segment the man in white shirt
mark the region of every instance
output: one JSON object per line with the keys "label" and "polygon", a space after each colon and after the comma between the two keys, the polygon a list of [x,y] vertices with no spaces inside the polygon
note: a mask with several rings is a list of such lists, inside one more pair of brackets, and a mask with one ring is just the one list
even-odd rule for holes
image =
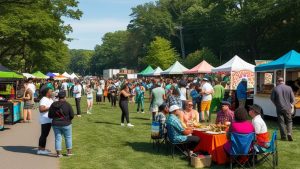
{"label": "man in white shirt", "polygon": [[[65,80],[62,84],[62,88],[67,94],[68,92],[68,84]],[[69,97],[68,94],[67,97]]]}
{"label": "man in white shirt", "polygon": [[212,99],[212,95],[214,91],[214,90],[211,84],[209,83],[207,78],[203,78],[202,82],[201,95],[202,93],[201,110],[201,121],[204,122],[205,120],[205,115],[204,115],[206,111],[207,121],[210,121],[209,117],[210,111],[209,113]]}
{"label": "man in white shirt", "polygon": [[74,82],[76,83],[75,84],[73,92],[75,95],[75,99],[77,114],[78,117],[81,117],[81,111],[80,104],[82,91],[82,87],[78,80]]}
{"label": "man in white shirt", "polygon": [[40,116],[39,120],[41,125],[41,134],[39,140],[39,147],[37,153],[38,154],[44,155],[48,155],[50,153],[49,151],[45,149],[47,140],[47,138],[51,129],[51,125],[52,121],[49,117],[48,119],[48,111],[50,107],[53,102],[52,97],[52,92],[53,92],[50,88],[46,88],[45,90],[45,94],[46,94],[40,101],[39,106]]}

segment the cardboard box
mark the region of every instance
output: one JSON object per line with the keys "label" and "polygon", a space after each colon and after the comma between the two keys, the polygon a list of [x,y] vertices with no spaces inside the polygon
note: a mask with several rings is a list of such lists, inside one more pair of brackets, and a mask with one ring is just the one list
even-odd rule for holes
{"label": "cardboard box", "polygon": [[212,158],[211,160],[211,155],[198,155],[198,157],[191,157],[191,165],[195,168],[202,168],[209,167],[211,166]]}

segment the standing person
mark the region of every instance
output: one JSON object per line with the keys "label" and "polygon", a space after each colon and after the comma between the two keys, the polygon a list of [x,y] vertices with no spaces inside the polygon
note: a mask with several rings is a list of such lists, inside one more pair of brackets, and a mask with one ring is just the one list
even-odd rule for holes
{"label": "standing person", "polygon": [[41,125],[41,134],[39,140],[39,145],[38,149],[37,154],[48,155],[49,153],[49,151],[45,149],[47,140],[47,138],[51,129],[51,122],[52,122],[50,118],[48,118],[48,111],[53,102],[52,97],[52,89],[51,89],[47,87],[44,91],[43,89],[43,96],[45,96],[41,99],[39,104],[40,118],[39,120]]}
{"label": "standing person", "polygon": [[96,92],[97,90],[96,95],[96,102],[97,104],[101,102],[102,102],[103,90],[103,89],[99,83],[96,83]]}
{"label": "standing person", "polygon": [[27,123],[25,122],[30,122],[31,120],[31,116],[34,103],[34,99],[32,90],[29,87],[29,85],[26,81],[24,84],[25,90],[23,98],[24,102],[24,110],[23,114],[24,112],[23,121],[21,122]]}
{"label": "standing person", "polygon": [[92,114],[91,110],[92,112],[93,102],[93,88],[92,90],[91,85],[87,85],[86,88],[85,93],[86,91],[87,97],[87,114]]}
{"label": "standing person", "polygon": [[103,92],[103,102],[105,102],[106,98],[105,100],[106,96],[110,102],[110,98],[108,96],[108,87],[106,82]]}
{"label": "standing person", "polygon": [[155,115],[156,115],[158,111],[158,107],[165,102],[163,101],[166,100],[166,97],[164,88],[160,87],[161,86],[157,83],[155,83],[155,88],[152,89],[151,94],[150,110],[152,113],[152,121],[156,120],[155,119]]}
{"label": "standing person", "polygon": [[62,83],[62,90],[65,91],[65,92],[68,96],[68,84],[66,80]]}
{"label": "standing person", "polygon": [[33,79],[31,78],[29,78],[28,81],[28,88],[31,89],[31,90],[33,94],[34,95],[36,91],[36,87],[33,83]]}
{"label": "standing person", "polygon": [[67,150],[67,156],[71,156],[72,154],[72,122],[71,122],[74,117],[74,113],[72,107],[66,100],[66,93],[65,91],[61,91],[58,95],[59,101],[54,102],[50,107],[48,117],[52,119],[52,126],[55,136],[55,148],[57,152],[57,156],[58,158],[62,157],[61,150],[62,152],[62,145],[61,147],[62,141],[62,135],[64,136]]}
{"label": "standing person", "polygon": [[191,85],[192,89],[190,93],[191,99],[192,97],[193,105],[193,109],[197,110],[200,115],[201,111],[201,105],[202,95],[200,93],[200,89],[198,84],[194,84],[196,85]]}
{"label": "standing person", "polygon": [[81,117],[81,109],[80,104],[82,92],[82,87],[78,80],[75,81],[75,85],[73,91],[73,92],[75,95],[75,100],[77,113],[77,117]]}
{"label": "standing person", "polygon": [[279,129],[280,127],[281,140],[284,140],[293,141],[292,134],[292,109],[293,105],[295,102],[295,97],[291,87],[288,86],[284,84],[284,80],[281,76],[277,81],[277,86],[272,90],[271,99],[274,104],[276,108],[278,121]]}
{"label": "standing person", "polygon": [[221,84],[221,82],[217,81],[215,81],[215,84],[217,84],[213,87],[214,91],[212,99],[212,103],[210,111],[212,113],[218,112],[220,109],[220,105],[222,101],[224,98],[225,93],[225,89]]}
{"label": "standing person", "polygon": [[210,121],[209,116],[210,118],[210,109],[212,98],[212,94],[214,93],[212,85],[207,81],[210,81],[206,78],[203,78],[202,83],[202,90],[201,92],[202,96],[201,109],[201,121],[204,122],[205,122],[205,111],[206,113],[208,123]]}
{"label": "standing person", "polygon": [[144,113],[144,97],[145,89],[140,82],[135,88],[134,90],[136,94],[134,95],[136,95],[135,100],[136,105],[137,103],[137,112],[138,114],[141,107],[141,112]]}
{"label": "standing person", "polygon": [[124,121],[126,117],[127,126],[129,127],[133,127],[135,126],[131,124],[129,120],[129,113],[128,106],[129,98],[131,95],[129,91],[129,88],[127,84],[126,84],[121,87],[120,97],[119,104],[119,105],[122,111],[121,120],[121,126],[125,126]]}
{"label": "standing person", "polygon": [[111,107],[116,107],[117,95],[117,89],[116,85],[112,82],[110,88],[108,89],[111,97],[110,101],[111,99]]}
{"label": "standing person", "polygon": [[72,97],[73,97],[73,95],[74,83],[71,81],[69,81],[68,85],[69,95],[67,96]]}
{"label": "standing person", "polygon": [[237,87],[237,97],[240,109],[241,108],[245,108],[245,106],[247,98],[247,78],[242,78],[242,80]]}

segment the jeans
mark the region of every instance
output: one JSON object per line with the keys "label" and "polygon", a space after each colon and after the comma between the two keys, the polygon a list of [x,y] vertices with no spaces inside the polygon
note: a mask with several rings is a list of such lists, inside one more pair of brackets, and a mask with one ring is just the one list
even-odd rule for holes
{"label": "jeans", "polygon": [[121,101],[120,100],[119,105],[122,111],[121,122],[122,123],[124,123],[125,117],[128,124],[129,122],[130,124],[129,120],[129,114],[128,105],[128,101]]}
{"label": "jeans", "polygon": [[116,106],[117,97],[116,94],[111,94],[111,101],[110,99],[111,103],[111,106]]}
{"label": "jeans", "polygon": [[61,147],[62,141],[62,135],[64,136],[65,140],[66,148],[69,149],[67,150],[72,149],[72,126],[71,124],[67,126],[53,126],[53,130],[55,135],[55,148],[57,151],[61,151],[62,149],[62,145]]}
{"label": "jeans", "polygon": [[80,102],[81,98],[75,98],[76,107],[77,111],[77,115],[80,115],[81,113]]}
{"label": "jeans", "polygon": [[138,113],[141,107],[141,111],[144,112],[144,101],[139,101],[137,104],[137,111]]}
{"label": "jeans", "polygon": [[39,140],[39,147],[41,148],[45,148],[46,146],[46,144],[47,138],[51,129],[51,123],[46,123],[48,124],[42,124],[41,127],[41,134]]}

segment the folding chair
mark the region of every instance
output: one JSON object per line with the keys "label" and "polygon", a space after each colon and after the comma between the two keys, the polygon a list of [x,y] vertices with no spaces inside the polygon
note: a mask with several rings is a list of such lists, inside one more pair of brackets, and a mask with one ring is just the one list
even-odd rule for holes
{"label": "folding chair", "polygon": [[[269,146],[268,148],[262,147],[256,144],[257,145],[254,145],[255,150],[257,155],[257,158],[256,163],[263,164],[263,163],[267,163],[274,169],[278,166],[278,159],[277,142],[277,130],[275,130],[272,135],[271,141],[264,144],[268,144]],[[272,156],[272,160],[271,158]]]}
{"label": "folding chair", "polygon": [[173,160],[174,158],[175,152],[175,148],[176,148],[183,154],[187,157],[188,157],[187,147],[186,143],[187,144],[186,142],[176,143],[171,142],[168,136],[166,140],[168,142],[171,147],[171,152]]}
{"label": "folding chair", "polygon": [[[243,168],[250,167],[255,168],[254,158],[255,156],[255,151],[252,151],[254,140],[255,142],[255,133],[253,132],[254,133],[246,134],[231,133],[230,140],[231,144],[230,157],[230,167],[231,169],[233,168],[233,164],[234,162]],[[245,157],[245,159],[244,161],[240,161],[241,157]]]}
{"label": "folding chair", "polygon": [[154,150],[156,146],[157,148],[157,152],[159,152],[161,144],[165,143],[166,137],[166,135],[162,129],[162,127],[161,123],[157,122],[152,122],[151,129],[152,127],[151,139],[153,147]]}

